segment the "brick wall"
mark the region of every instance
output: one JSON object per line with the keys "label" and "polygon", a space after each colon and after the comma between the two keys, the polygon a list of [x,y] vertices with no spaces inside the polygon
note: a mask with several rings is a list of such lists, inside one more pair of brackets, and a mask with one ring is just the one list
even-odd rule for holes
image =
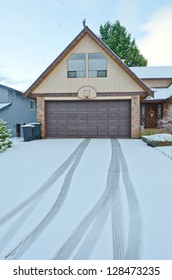
{"label": "brick wall", "polygon": [[37,121],[41,123],[42,124],[41,129],[42,138],[45,138],[45,102],[43,97],[37,97]]}
{"label": "brick wall", "polygon": [[172,117],[172,104],[168,102],[166,104],[165,102],[163,106],[164,108],[163,113],[163,117],[168,117],[166,116],[171,117]]}
{"label": "brick wall", "polygon": [[139,138],[140,136],[140,97],[138,96],[132,96],[131,105],[131,138]]}

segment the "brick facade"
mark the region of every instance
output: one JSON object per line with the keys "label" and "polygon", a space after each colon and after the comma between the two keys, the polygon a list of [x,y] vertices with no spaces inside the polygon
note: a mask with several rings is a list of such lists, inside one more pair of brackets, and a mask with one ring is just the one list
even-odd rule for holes
{"label": "brick facade", "polygon": [[42,138],[45,138],[46,137],[45,128],[45,102],[43,97],[37,97],[37,121],[41,123],[42,124],[41,129]]}
{"label": "brick facade", "polygon": [[133,96],[131,100],[131,138],[139,138],[140,136],[140,97],[138,96]]}

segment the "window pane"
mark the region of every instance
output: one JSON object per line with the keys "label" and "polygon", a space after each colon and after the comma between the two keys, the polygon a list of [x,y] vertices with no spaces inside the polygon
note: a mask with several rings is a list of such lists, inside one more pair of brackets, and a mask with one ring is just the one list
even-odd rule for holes
{"label": "window pane", "polygon": [[[86,75],[86,54],[82,53],[78,53],[80,54],[75,54],[71,55],[71,56],[68,60],[68,72],[76,72],[76,76],[74,76],[78,78],[83,77],[87,76]],[[69,73],[68,75],[69,79],[71,77]],[[72,76],[73,78],[75,77],[73,76]]]}
{"label": "window pane", "polygon": [[106,59],[103,54],[99,53],[89,53],[88,56],[89,59],[92,60],[97,60]]}
{"label": "window pane", "polygon": [[76,78],[77,76],[77,72],[75,71],[68,71],[68,76],[67,74],[68,78]]}
{"label": "window pane", "polygon": [[97,77],[107,77],[107,71],[105,70],[98,70],[97,73]]}
{"label": "window pane", "polygon": [[86,77],[86,72],[84,71],[77,71],[77,78],[82,78]]}
{"label": "window pane", "polygon": [[94,71],[89,70],[88,75],[88,77],[93,78],[93,77],[97,77],[97,71],[92,70]]}
{"label": "window pane", "polygon": [[32,100],[30,100],[29,104],[30,110],[34,110],[35,108],[35,102]]}
{"label": "window pane", "polygon": [[162,104],[158,104],[157,117],[159,119],[161,119],[163,114],[162,113],[163,109],[162,111]]}
{"label": "window pane", "polygon": [[89,53],[88,56],[88,63],[89,77],[106,77],[107,75],[107,60],[105,56],[100,53]]}
{"label": "window pane", "polygon": [[84,53],[75,53],[77,54],[72,54],[69,59],[70,60],[85,60],[86,58],[86,54]]}

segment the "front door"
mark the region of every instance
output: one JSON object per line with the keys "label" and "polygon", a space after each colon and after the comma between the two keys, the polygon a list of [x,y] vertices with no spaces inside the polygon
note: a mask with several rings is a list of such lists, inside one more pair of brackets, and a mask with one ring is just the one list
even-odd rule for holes
{"label": "front door", "polygon": [[21,124],[16,124],[16,137],[21,137]]}
{"label": "front door", "polygon": [[146,104],[146,128],[157,128],[157,104]]}

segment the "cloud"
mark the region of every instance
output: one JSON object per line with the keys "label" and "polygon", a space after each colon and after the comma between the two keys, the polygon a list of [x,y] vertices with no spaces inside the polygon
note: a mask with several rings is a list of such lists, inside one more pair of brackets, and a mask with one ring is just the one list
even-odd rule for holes
{"label": "cloud", "polygon": [[0,73],[0,84],[2,84],[9,87],[22,91],[24,91],[30,86],[33,81],[33,79],[27,79],[15,80]]}
{"label": "cloud", "polygon": [[144,37],[136,42],[142,54],[148,59],[148,65],[172,65],[172,6],[170,6],[157,11],[158,12],[154,13],[151,19],[147,24],[143,26],[143,30],[145,33]]}

